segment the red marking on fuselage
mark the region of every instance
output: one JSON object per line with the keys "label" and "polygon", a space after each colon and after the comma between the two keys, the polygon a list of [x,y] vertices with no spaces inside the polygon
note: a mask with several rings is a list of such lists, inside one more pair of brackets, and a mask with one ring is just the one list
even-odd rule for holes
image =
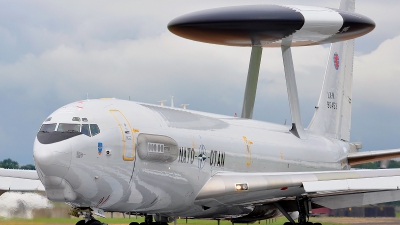
{"label": "red marking on fuselage", "polygon": [[104,197],[102,197],[99,202],[96,206],[97,207],[101,204],[104,199]]}
{"label": "red marking on fuselage", "polygon": [[110,195],[109,195],[101,205],[103,205],[107,202],[110,197]]}
{"label": "red marking on fuselage", "polygon": [[107,197],[107,198],[102,197],[99,202],[96,206],[97,207],[98,207],[104,204],[109,200],[110,196],[109,194]]}

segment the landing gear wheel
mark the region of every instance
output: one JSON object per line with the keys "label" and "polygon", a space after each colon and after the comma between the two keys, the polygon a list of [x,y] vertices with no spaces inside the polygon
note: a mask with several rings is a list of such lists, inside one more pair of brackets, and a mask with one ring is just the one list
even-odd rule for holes
{"label": "landing gear wheel", "polygon": [[81,220],[77,222],[76,225],[85,225],[85,220]]}
{"label": "landing gear wheel", "polygon": [[314,223],[314,225],[323,225],[320,223]]}
{"label": "landing gear wheel", "polygon": [[168,225],[168,223],[166,222],[154,222],[151,224],[158,225]]}
{"label": "landing gear wheel", "polygon": [[314,225],[314,223],[310,222],[306,222],[305,225]]}
{"label": "landing gear wheel", "polygon": [[139,223],[137,222],[133,222],[129,223],[129,225],[139,225]]}
{"label": "landing gear wheel", "polygon": [[95,219],[92,219],[85,224],[87,225],[102,225],[104,224],[99,221]]}

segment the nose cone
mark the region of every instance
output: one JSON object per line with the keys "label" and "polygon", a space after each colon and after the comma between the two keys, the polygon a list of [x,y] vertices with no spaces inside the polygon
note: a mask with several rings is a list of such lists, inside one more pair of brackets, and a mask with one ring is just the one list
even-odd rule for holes
{"label": "nose cone", "polygon": [[60,142],[49,144],[42,144],[36,138],[34,145],[34,156],[36,167],[40,169],[44,176],[50,176],[62,178],[65,176],[69,169],[71,161],[71,147],[70,143],[66,142]]}

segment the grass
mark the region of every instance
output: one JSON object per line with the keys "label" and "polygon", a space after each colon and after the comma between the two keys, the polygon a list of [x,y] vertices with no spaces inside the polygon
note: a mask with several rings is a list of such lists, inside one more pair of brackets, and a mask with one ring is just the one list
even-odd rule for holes
{"label": "grass", "polygon": [[[73,225],[82,218],[36,218],[34,219],[0,219],[0,224],[3,225]],[[111,224],[109,225],[118,224],[123,224],[127,225],[131,222],[139,222],[139,223],[144,221],[144,217],[139,217],[136,220],[135,216],[132,216],[131,219],[127,218],[104,218],[106,219],[100,218],[99,220],[104,223]],[[213,220],[197,220],[188,219],[187,224],[185,219],[178,219],[177,222],[178,225],[217,225],[217,221]],[[258,221],[252,224],[256,225],[281,225],[288,220],[282,217],[275,219],[265,220],[258,222]],[[219,225],[231,225],[231,222],[227,220],[221,220]],[[337,225],[340,223],[335,223],[323,222],[324,225]],[[315,222],[318,221],[318,218],[311,219]],[[175,223],[169,223],[172,225]]]}

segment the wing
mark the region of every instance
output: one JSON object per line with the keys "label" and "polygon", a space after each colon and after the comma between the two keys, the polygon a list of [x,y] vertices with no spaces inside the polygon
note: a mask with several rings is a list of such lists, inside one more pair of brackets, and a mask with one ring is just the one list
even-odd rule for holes
{"label": "wing", "polygon": [[44,187],[40,180],[39,179],[36,171],[32,170],[28,170],[6,169],[1,169],[0,167],[0,190],[5,191],[45,191]]}
{"label": "wing", "polygon": [[264,204],[292,198],[298,196],[305,195],[309,197],[313,203],[333,209],[400,200],[400,169],[382,169],[380,170],[358,170],[336,171],[312,172],[282,173],[245,173],[223,172],[216,173],[205,185],[196,197],[195,203],[206,208],[221,206],[250,205]]}

